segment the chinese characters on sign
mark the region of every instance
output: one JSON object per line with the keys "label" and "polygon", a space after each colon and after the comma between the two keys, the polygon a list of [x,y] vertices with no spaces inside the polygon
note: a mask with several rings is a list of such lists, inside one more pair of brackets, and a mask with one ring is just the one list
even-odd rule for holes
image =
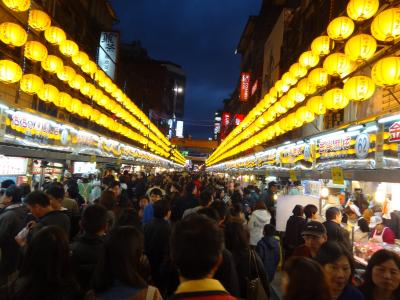
{"label": "chinese characters on sign", "polygon": [[240,96],[240,100],[245,102],[246,101],[247,101],[249,97],[250,87],[250,73],[242,72],[241,75],[241,81]]}
{"label": "chinese characters on sign", "polygon": [[98,64],[107,74],[110,78],[114,79],[115,75],[115,68],[117,61],[117,57],[119,38],[119,34],[115,32],[101,32],[100,42],[98,60]]}
{"label": "chinese characters on sign", "polygon": [[328,139],[320,140],[318,144],[319,152],[321,160],[322,159],[338,158],[345,157],[348,155],[347,150],[351,149],[350,148],[351,137],[347,136],[343,136],[343,137]]}
{"label": "chinese characters on sign", "polygon": [[396,122],[392,124],[389,129],[390,139],[389,137],[389,142],[400,142],[400,122]]}
{"label": "chinese characters on sign", "polygon": [[222,115],[221,127],[221,131],[220,136],[222,141],[227,135],[228,133],[228,128],[230,124],[231,120],[231,114],[227,112],[224,112]]}

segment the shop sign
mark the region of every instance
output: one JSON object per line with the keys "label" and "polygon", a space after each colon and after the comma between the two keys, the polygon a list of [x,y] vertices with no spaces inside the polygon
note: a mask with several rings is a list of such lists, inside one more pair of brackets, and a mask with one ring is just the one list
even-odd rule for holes
{"label": "shop sign", "polygon": [[356,139],[355,149],[357,158],[361,159],[365,159],[368,156],[370,147],[370,141],[369,136],[367,133],[363,133],[363,134],[358,135]]}
{"label": "shop sign", "polygon": [[249,99],[250,81],[251,76],[250,73],[246,72],[242,72],[241,75],[240,95],[240,100],[244,102],[245,102]]}
{"label": "shop sign", "polygon": [[110,78],[114,79],[117,60],[118,47],[119,39],[119,34],[116,32],[102,32],[101,35],[98,55],[98,59],[97,63]]}
{"label": "shop sign", "polygon": [[225,137],[226,137],[228,132],[227,132],[231,119],[231,114],[227,112],[223,112],[222,114],[221,129],[220,136],[222,141]]}
{"label": "shop sign", "polygon": [[351,137],[349,136],[342,136],[342,137],[326,139],[320,140],[318,143],[318,151],[321,159],[343,158],[347,156],[349,156],[348,155],[347,151],[350,149],[351,145]]}
{"label": "shop sign", "polygon": [[28,158],[8,157],[0,157],[0,176],[19,175],[26,175],[27,171]]}
{"label": "shop sign", "polygon": [[390,139],[389,137],[389,142],[400,142],[400,122],[396,122],[392,124],[389,129]]}
{"label": "shop sign", "polygon": [[337,184],[341,185],[344,184],[344,180],[343,169],[339,167],[332,167],[331,170],[331,172],[333,184]]}

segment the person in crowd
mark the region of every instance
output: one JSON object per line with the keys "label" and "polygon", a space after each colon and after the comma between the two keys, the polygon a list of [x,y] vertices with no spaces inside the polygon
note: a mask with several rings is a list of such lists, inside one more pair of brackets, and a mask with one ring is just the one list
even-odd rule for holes
{"label": "person in crowd", "polygon": [[270,223],[271,217],[271,216],[266,207],[264,201],[260,200],[258,201],[257,201],[255,205],[254,210],[250,216],[249,222],[248,223],[248,227],[250,234],[250,245],[254,247],[256,247],[258,242],[262,239],[263,235],[263,230],[265,225]]}
{"label": "person in crowd", "polygon": [[381,217],[377,216],[372,216],[370,220],[369,228],[371,229],[371,237],[370,241],[378,243],[380,243],[384,242],[390,244],[394,244],[395,242],[395,235],[393,231],[388,227],[385,226]]}
{"label": "person in crowd", "polygon": [[330,283],[330,289],[333,300],[365,300],[361,292],[351,284],[354,273],[354,265],[353,258],[351,254],[344,245],[335,241],[328,241],[321,246],[315,258],[321,265]]}
{"label": "person in crowd", "polygon": [[333,241],[341,243],[351,252],[352,247],[349,236],[349,232],[345,229],[341,227],[342,215],[341,211],[336,207],[331,207],[326,210],[326,220],[323,224],[327,231],[328,241]]}
{"label": "person in crowd", "polygon": [[64,230],[68,237],[69,236],[71,227],[70,220],[67,215],[62,212],[58,210],[54,210],[50,204],[50,200],[46,193],[39,191],[34,191],[27,195],[25,199],[25,203],[27,207],[34,217],[37,218],[37,222],[31,223],[27,225],[31,228],[31,230],[28,237],[28,241],[38,233],[43,227],[53,225],[57,226]]}
{"label": "person in crowd", "polygon": [[400,258],[396,253],[383,249],[374,253],[370,258],[364,277],[364,283],[359,287],[366,300],[389,300],[400,299]]}
{"label": "person in crowd", "polygon": [[171,233],[171,228],[169,223],[169,219],[171,214],[170,206],[167,200],[161,200],[155,202],[153,205],[153,211],[154,217],[149,224],[144,225],[144,237],[145,253],[149,260],[152,275],[155,285],[160,291],[162,295],[165,295],[167,288],[165,280],[169,265],[169,254],[170,252],[169,241]]}
{"label": "person in crowd", "polygon": [[306,221],[303,216],[304,214],[303,206],[297,204],[292,211],[293,215],[289,217],[286,226],[284,241],[285,249],[286,253],[286,257],[289,257],[298,246],[305,244],[301,233],[306,223]]}
{"label": "person in crowd", "polygon": [[316,206],[312,204],[307,204],[309,205],[304,206],[304,217],[305,215],[306,222],[313,221],[317,221],[318,219],[318,210],[317,206]]}
{"label": "person in crowd", "polygon": [[352,224],[354,227],[354,241],[357,242],[368,242],[369,236],[369,224],[361,214],[357,206],[353,204],[347,207],[346,206],[345,213],[348,218],[348,223]]}
{"label": "person in crowd", "polygon": [[85,203],[85,199],[80,195],[78,185],[76,181],[70,181],[67,188],[67,192],[66,197],[71,199],[75,201],[78,205],[78,207],[82,207]]}
{"label": "person in crowd", "polygon": [[281,259],[281,248],[279,239],[276,235],[276,231],[274,226],[270,224],[265,224],[263,231],[263,238],[259,241],[257,245],[256,250],[260,257],[263,262],[269,281],[272,282]]}
{"label": "person in crowd", "polygon": [[21,203],[20,190],[16,185],[9,185],[3,192],[3,194],[0,199],[4,207],[0,213],[0,286],[7,283],[15,276],[20,258],[19,246],[18,245],[14,238],[24,227],[26,222],[26,210]]}
{"label": "person in crowd", "polygon": [[116,200],[120,197],[122,189],[121,190],[121,185],[119,181],[113,180],[110,184],[107,189],[108,190],[113,192]]}
{"label": "person in crowd", "polygon": [[266,191],[263,193],[262,198],[263,199],[265,203],[267,208],[271,215],[271,224],[275,226],[276,220],[275,221],[276,215],[275,205],[276,199],[276,195],[278,191],[278,187],[276,181],[272,181],[268,183],[268,187]]}
{"label": "person in crowd", "polygon": [[227,217],[227,222],[237,222],[241,224],[246,224],[246,218],[242,208],[242,205],[239,203],[232,203],[230,207],[229,208],[229,213]]}
{"label": "person in crowd", "polygon": [[286,262],[283,275],[282,284],[282,290],[284,295],[283,300],[333,300],[331,294],[327,277],[319,264],[311,259],[303,257],[292,257]]}
{"label": "person in crowd", "polygon": [[91,192],[92,188],[91,182],[89,180],[89,174],[83,174],[81,182],[78,183],[79,193],[84,199],[85,201],[85,203],[89,203],[90,197]]}
{"label": "person in crowd", "polygon": [[[65,231],[58,226],[46,226],[36,234],[28,245],[20,273],[17,280],[11,285],[9,291],[10,299],[17,300],[52,300],[56,299],[65,300],[80,300],[78,283],[74,280],[69,258],[69,251],[68,236]],[[31,192],[29,199],[33,197]]]}
{"label": "person in crowd", "polygon": [[116,198],[115,193],[111,190],[106,190],[102,192],[102,193],[99,200],[99,204],[105,207],[107,211],[107,228],[110,229],[114,226],[116,219],[114,211],[116,204]]}
{"label": "person in crowd", "polygon": [[225,224],[225,243],[226,247],[233,255],[236,266],[239,281],[240,297],[246,299],[247,297],[247,286],[246,284],[247,280],[251,280],[259,278],[262,285],[266,293],[269,294],[269,287],[267,275],[264,269],[263,263],[257,253],[249,246],[249,234],[242,223],[235,222],[229,222]]}
{"label": "person in crowd", "polygon": [[323,224],[319,222],[315,221],[309,221],[305,226],[302,232],[302,236],[305,242],[303,245],[297,247],[294,251],[292,255],[295,256],[301,256],[310,258],[314,258],[322,245],[327,241],[327,232]]}
{"label": "person in crowd", "polygon": [[109,237],[105,241],[99,260],[96,266],[92,284],[93,289],[89,291],[85,299],[88,300],[97,300],[108,299],[112,300],[123,299],[152,300],[162,299],[158,289],[153,286],[149,286],[143,278],[139,274],[140,265],[143,249],[143,236],[139,230],[130,226],[115,227],[110,233]]}
{"label": "person in crowd", "polygon": [[106,208],[100,205],[90,205],[85,208],[82,215],[81,223],[82,234],[79,235],[71,245],[71,260],[74,272],[77,279],[80,284],[82,292],[87,292],[89,288],[90,282],[94,272],[95,267],[98,261],[103,248],[104,240],[107,230],[107,212]]}
{"label": "person in crowd", "polygon": [[172,299],[212,299],[231,300],[236,299],[227,292],[219,281],[212,278],[221,263],[224,239],[222,231],[214,221],[204,215],[194,214],[177,223],[172,233],[171,240],[171,254],[172,258],[179,270],[181,282],[176,291]]}
{"label": "person in crowd", "polygon": [[31,192],[31,186],[27,183],[23,183],[18,186],[18,187],[20,191],[21,201],[22,202],[24,202],[24,198]]}
{"label": "person in crowd", "polygon": [[140,172],[135,182],[135,192],[137,197],[139,198],[146,194],[146,182],[147,184],[146,176],[144,172]]}
{"label": "person in crowd", "polygon": [[185,185],[183,197],[179,198],[175,203],[175,204],[172,208],[172,214],[171,219],[174,221],[181,220],[185,210],[191,208],[198,206],[198,200],[196,196],[197,194],[197,189],[196,185],[192,182],[190,182]]}
{"label": "person in crowd", "polygon": [[199,210],[206,207],[210,206],[213,200],[213,198],[212,194],[209,190],[205,190],[200,193],[199,204],[198,206],[191,208],[186,209],[183,214],[182,218],[184,218],[191,214],[195,213]]}
{"label": "person in crowd", "polygon": [[150,197],[150,202],[144,209],[143,218],[142,222],[144,225],[150,223],[154,216],[154,211],[153,207],[156,202],[161,200],[163,198],[163,194],[161,190],[157,188],[155,188],[151,190]]}
{"label": "person in crowd", "polygon": [[149,198],[145,196],[142,196],[139,200],[139,206],[138,215],[141,222],[143,219],[144,213],[144,209],[149,203]]}

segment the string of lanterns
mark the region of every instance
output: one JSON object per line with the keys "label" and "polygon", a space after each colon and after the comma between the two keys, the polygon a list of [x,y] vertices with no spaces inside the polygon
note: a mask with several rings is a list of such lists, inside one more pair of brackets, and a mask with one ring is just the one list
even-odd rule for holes
{"label": "string of lanterns", "polygon": [[[390,87],[400,83],[400,58],[395,56],[387,57],[378,60],[372,67],[371,76],[354,76],[347,78],[359,65],[364,63],[375,55],[377,48],[377,41],[396,43],[400,35],[400,8],[396,7],[386,9],[378,13],[379,7],[379,0],[364,1],[360,0],[350,0],[347,7],[347,15],[336,18],[330,22],[327,28],[327,35],[320,36],[314,39],[309,50],[300,55],[298,62],[292,65],[282,76],[269,91],[249,113],[243,121],[232,131],[212,154],[206,162],[209,166],[273,139],[283,134],[313,121],[317,115],[325,114],[326,110],[337,110],[345,108],[352,101],[365,101],[372,97],[375,91],[375,85],[383,87]],[[365,21],[374,17],[370,25],[372,36],[367,33],[353,35],[357,23]],[[344,82],[343,88],[331,88],[321,96],[312,96],[320,90],[327,87],[332,77]],[[344,52],[332,52],[338,43],[345,43]],[[277,121],[274,121],[299,104],[305,104]]]}

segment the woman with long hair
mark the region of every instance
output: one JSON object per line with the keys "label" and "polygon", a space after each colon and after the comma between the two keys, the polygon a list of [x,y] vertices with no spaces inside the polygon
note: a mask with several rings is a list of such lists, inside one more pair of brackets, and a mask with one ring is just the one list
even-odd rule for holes
{"label": "woman with long hair", "polygon": [[379,250],[371,256],[364,276],[364,283],[361,285],[360,290],[364,295],[366,300],[391,300],[400,299],[400,258],[396,253],[386,250]]}

